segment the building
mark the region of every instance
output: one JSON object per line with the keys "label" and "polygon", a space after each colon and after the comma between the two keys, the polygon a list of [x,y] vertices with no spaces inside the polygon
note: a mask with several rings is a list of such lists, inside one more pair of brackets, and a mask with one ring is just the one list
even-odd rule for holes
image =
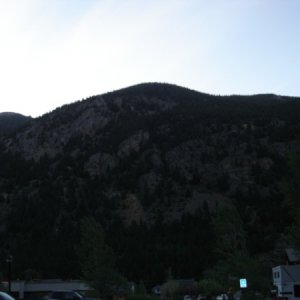
{"label": "building", "polygon": [[286,249],[286,256],[287,264],[278,266],[272,268],[273,279],[273,283],[276,288],[277,297],[281,297],[278,299],[295,300],[300,300],[300,256],[299,252],[292,249]]}
{"label": "building", "polygon": [[300,299],[300,265],[283,265],[281,266],[277,266],[272,269],[273,273],[273,284],[276,286],[277,290],[277,296],[285,298],[288,300],[293,300]]}
{"label": "building", "polygon": [[[33,280],[29,281],[17,280],[11,282],[11,293],[18,299],[29,299],[33,300],[36,299],[40,299],[49,292],[58,290],[86,292],[91,289],[84,281],[74,280],[66,281],[58,279],[54,279],[52,280]],[[4,286],[9,284],[7,283],[2,283]]]}

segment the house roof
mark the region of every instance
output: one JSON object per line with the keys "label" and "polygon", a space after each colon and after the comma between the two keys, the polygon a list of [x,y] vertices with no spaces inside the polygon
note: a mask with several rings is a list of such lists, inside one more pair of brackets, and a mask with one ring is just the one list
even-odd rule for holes
{"label": "house roof", "polygon": [[293,248],[287,248],[286,251],[287,256],[289,263],[300,263],[300,251],[296,250]]}
{"label": "house roof", "polygon": [[280,266],[282,273],[286,273],[285,274],[289,279],[291,281],[295,282],[299,282],[300,280],[300,266],[298,265],[293,265],[287,266],[289,265],[283,265],[285,266]]}

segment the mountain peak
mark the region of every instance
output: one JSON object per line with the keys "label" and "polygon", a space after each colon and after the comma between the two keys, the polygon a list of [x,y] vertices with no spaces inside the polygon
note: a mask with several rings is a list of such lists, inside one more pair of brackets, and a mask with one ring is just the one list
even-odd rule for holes
{"label": "mountain peak", "polygon": [[28,123],[32,118],[18,113],[12,112],[1,112],[0,115],[0,134],[9,134],[19,129]]}

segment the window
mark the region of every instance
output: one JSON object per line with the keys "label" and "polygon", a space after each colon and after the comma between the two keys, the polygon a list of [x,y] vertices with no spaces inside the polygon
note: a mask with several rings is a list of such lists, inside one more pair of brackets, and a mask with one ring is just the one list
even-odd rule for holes
{"label": "window", "polygon": [[296,297],[300,297],[300,285],[294,285],[294,296]]}

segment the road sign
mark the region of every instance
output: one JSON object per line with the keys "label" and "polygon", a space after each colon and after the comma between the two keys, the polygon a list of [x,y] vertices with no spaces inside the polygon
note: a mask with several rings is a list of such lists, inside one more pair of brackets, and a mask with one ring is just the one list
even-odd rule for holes
{"label": "road sign", "polygon": [[240,280],[240,288],[247,288],[247,279],[243,278],[241,279]]}

